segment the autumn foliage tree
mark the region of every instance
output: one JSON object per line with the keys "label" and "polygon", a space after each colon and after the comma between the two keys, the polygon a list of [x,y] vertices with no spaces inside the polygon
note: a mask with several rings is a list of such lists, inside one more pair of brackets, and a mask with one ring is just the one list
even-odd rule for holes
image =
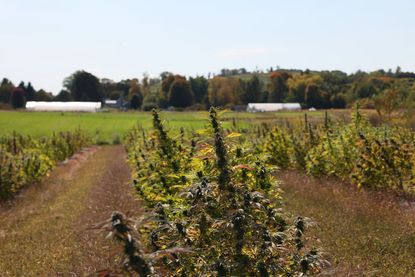
{"label": "autumn foliage tree", "polygon": [[164,94],[167,99],[168,94],[170,90],[170,88],[175,79],[175,77],[173,74],[166,72],[167,73],[161,74],[162,80],[161,87]]}
{"label": "autumn foliage tree", "polygon": [[375,98],[375,104],[376,110],[379,116],[385,121],[390,121],[392,117],[393,114],[403,108],[405,103],[401,96],[398,89],[396,88],[392,88],[387,90],[382,94]]}
{"label": "autumn foliage tree", "polygon": [[210,80],[208,93],[209,101],[212,106],[223,106],[235,104],[239,103],[238,95],[241,89],[239,80],[235,78],[215,77]]}
{"label": "autumn foliage tree", "polygon": [[290,77],[289,73],[283,72],[272,72],[270,75],[269,79],[268,90],[269,94],[268,95],[268,102],[273,103],[280,103],[284,100],[286,95],[288,92],[287,81]]}

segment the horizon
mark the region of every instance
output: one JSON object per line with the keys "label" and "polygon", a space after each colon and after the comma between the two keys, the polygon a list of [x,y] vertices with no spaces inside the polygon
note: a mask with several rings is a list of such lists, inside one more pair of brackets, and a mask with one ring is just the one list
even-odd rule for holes
{"label": "horizon", "polygon": [[210,72],[217,74],[222,68],[245,68],[249,71],[260,70],[278,66],[285,69],[340,70],[349,74],[361,70],[366,72],[394,69],[398,66],[404,71],[415,71],[415,39],[412,34],[415,24],[411,11],[415,8],[415,3],[408,0],[390,1],[349,1],[345,3],[334,3],[322,0],[312,2],[300,1],[293,3],[261,1],[254,4],[243,1],[197,3],[182,0],[179,4],[160,1],[125,1],[121,3],[92,1],[85,3],[79,0],[68,3],[44,0],[33,3],[27,0],[20,3],[0,1],[0,6],[4,15],[0,19],[0,24],[7,27],[0,32],[1,40],[9,42],[1,45],[0,79],[6,77],[16,84],[30,81],[36,89],[43,89],[56,95],[61,90],[63,80],[77,70],[85,70],[100,78],[107,78],[117,81],[124,79],[141,78],[146,71],[150,77],[157,77],[163,70],[187,76],[206,75]]}

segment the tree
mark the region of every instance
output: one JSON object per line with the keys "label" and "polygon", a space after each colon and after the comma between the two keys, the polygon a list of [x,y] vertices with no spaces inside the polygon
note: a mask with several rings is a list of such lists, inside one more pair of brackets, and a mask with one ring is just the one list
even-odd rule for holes
{"label": "tree", "polygon": [[262,85],[259,78],[257,74],[254,74],[250,79],[246,81],[240,80],[241,92],[240,99],[242,103],[246,104],[251,103],[255,103],[260,102],[261,98],[261,93]]}
{"label": "tree", "polygon": [[141,87],[139,83],[138,79],[132,79],[130,83],[129,97],[128,98],[130,102],[130,107],[133,109],[137,109],[141,107],[143,100],[143,96],[141,91]]}
{"label": "tree", "polygon": [[90,73],[83,71],[77,71],[68,77],[64,81],[64,87],[68,90],[75,101],[88,101],[101,102],[103,99],[103,92],[101,84],[98,78]]}
{"label": "tree", "polygon": [[270,82],[268,86],[268,92],[269,90],[268,98],[268,102],[273,103],[279,103],[283,102],[288,91],[287,83],[287,79],[291,76],[285,72],[274,72],[270,74]]}
{"label": "tree", "polygon": [[288,102],[293,102],[304,103],[305,101],[305,94],[306,88],[308,84],[303,80],[294,79],[290,79],[288,83],[289,85],[289,91],[285,99]]}
{"label": "tree", "polygon": [[20,88],[24,90],[25,92],[26,88],[25,83],[22,81],[21,81],[18,86]]}
{"label": "tree", "polygon": [[6,78],[3,78],[1,83],[0,86],[4,86],[7,85],[12,84],[12,82]]}
{"label": "tree", "polygon": [[323,82],[321,76],[314,74],[309,73],[307,74],[297,74],[288,79],[287,82],[289,92],[286,96],[285,100],[289,102],[297,102],[301,104],[305,104],[306,90],[308,86],[312,85],[316,85],[320,88]]}
{"label": "tree", "polygon": [[38,101],[51,101],[53,100],[53,96],[52,94],[47,92],[42,89],[41,89],[36,93],[35,98],[35,100]]}
{"label": "tree", "polygon": [[190,77],[189,81],[191,88],[191,89],[194,95],[194,99],[196,103],[206,104],[208,101],[208,81],[205,77],[201,76],[198,76],[194,78]]}
{"label": "tree", "polygon": [[155,97],[157,100],[156,102],[158,107],[163,108],[167,108],[168,104],[168,102],[167,95],[161,90],[160,90],[156,92]]}
{"label": "tree", "polygon": [[328,98],[328,94],[321,90],[321,88],[316,84],[310,84],[306,87],[305,94],[305,103],[307,107],[322,108],[328,108],[330,104]]}
{"label": "tree", "polygon": [[249,73],[248,72],[245,68],[234,69],[230,69],[224,68],[225,69],[221,69],[220,74],[221,77],[226,77],[238,75],[245,74]]}
{"label": "tree", "polygon": [[348,78],[347,74],[341,71],[335,70],[333,71],[324,71],[320,72],[319,76],[321,77],[322,81],[322,89],[327,92],[331,97],[340,93],[346,93],[349,88],[348,85]]}
{"label": "tree", "polygon": [[160,77],[161,81],[165,80],[168,76],[172,76],[173,74],[171,72],[165,71],[161,73],[160,72]]}
{"label": "tree", "polygon": [[36,90],[33,87],[30,82],[29,82],[27,86],[25,91],[25,95],[26,101],[35,101],[36,94]]}
{"label": "tree", "polygon": [[392,115],[396,112],[402,109],[406,105],[405,100],[406,100],[400,92],[398,88],[394,87],[386,90],[381,94],[375,97],[375,108],[378,114],[383,120],[388,121],[392,120]]}
{"label": "tree", "polygon": [[58,95],[54,98],[54,101],[67,102],[71,101],[73,100],[71,94],[66,90],[61,90]]}
{"label": "tree", "polygon": [[106,99],[110,98],[110,95],[112,91],[116,90],[116,83],[112,80],[108,78],[102,78],[100,81],[102,89],[103,95],[104,98]]}
{"label": "tree", "polygon": [[264,91],[261,91],[260,96],[258,102],[261,103],[266,103],[268,99],[268,94],[270,93],[266,90],[262,90]]}
{"label": "tree", "polygon": [[130,108],[133,109],[139,109],[141,107],[142,103],[142,98],[141,100],[137,94],[136,94],[134,95],[133,95],[130,101]]}
{"label": "tree", "polygon": [[334,108],[341,109],[346,107],[346,102],[345,97],[341,94],[335,94],[337,95],[333,95],[330,97],[331,107]]}
{"label": "tree", "polygon": [[127,79],[126,80],[122,80],[115,85],[115,90],[118,90],[123,92],[123,96],[127,98],[129,94],[129,92],[131,85],[131,80]]}
{"label": "tree", "polygon": [[162,85],[161,83],[162,90],[164,94],[166,97],[167,99],[167,96],[170,90],[170,88],[175,79],[175,76],[173,74],[169,73],[163,73],[167,75],[162,75]]}
{"label": "tree", "polygon": [[158,100],[158,94],[148,94],[144,97],[143,102],[143,104],[148,103],[155,103],[157,106]]}
{"label": "tree", "polygon": [[210,80],[208,94],[210,104],[215,107],[231,105],[238,104],[239,100],[237,95],[240,94],[241,89],[239,80],[231,77],[215,77]]}
{"label": "tree", "polygon": [[108,98],[111,100],[116,100],[121,99],[119,98],[123,95],[123,91],[117,90],[113,90],[115,91],[111,91]]}
{"label": "tree", "polygon": [[143,97],[144,97],[148,94],[150,93],[150,80],[149,76],[147,72],[146,72],[144,73],[143,74],[142,83],[141,85]]}
{"label": "tree", "polygon": [[358,83],[355,89],[355,94],[358,99],[365,98],[367,98],[375,96],[377,94],[377,90],[376,89],[372,83],[368,81],[364,82]]}
{"label": "tree", "polygon": [[189,83],[184,76],[176,75],[173,82],[171,84],[168,96],[168,103],[170,106],[183,108],[192,105],[194,97]]}
{"label": "tree", "polygon": [[[143,100],[143,103],[142,108],[144,111],[148,111],[152,109],[154,107],[159,107],[160,99],[158,98],[162,93],[160,92],[158,93],[150,93],[146,94]],[[163,105],[166,103],[162,103]]]}
{"label": "tree", "polygon": [[12,107],[16,109],[20,108],[24,108],[25,106],[26,101],[25,97],[25,93],[23,89],[19,87],[13,89],[11,97],[11,101]]}
{"label": "tree", "polygon": [[11,99],[12,92],[14,88],[14,87],[13,83],[6,78],[3,78],[3,79],[0,86],[0,102],[5,103],[10,103]]}

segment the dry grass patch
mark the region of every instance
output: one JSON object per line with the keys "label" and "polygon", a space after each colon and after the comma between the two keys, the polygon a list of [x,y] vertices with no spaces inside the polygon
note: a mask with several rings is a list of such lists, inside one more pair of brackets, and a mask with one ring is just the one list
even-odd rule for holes
{"label": "dry grass patch", "polygon": [[115,266],[118,260],[114,253],[120,253],[112,241],[103,239],[103,235],[95,233],[87,228],[109,217],[113,210],[120,210],[124,212],[136,213],[139,211],[138,204],[130,194],[129,178],[130,174],[122,147],[102,147],[95,153],[84,158],[80,158],[76,165],[64,165],[60,167],[36,190],[28,191],[17,200],[14,206],[3,209],[0,214],[0,276],[88,276],[100,269]]}
{"label": "dry grass patch", "polygon": [[406,207],[402,207],[400,200],[393,196],[372,192],[359,191],[353,187],[341,183],[333,179],[321,180],[314,179],[300,172],[294,171],[279,172],[279,178],[283,182],[284,198],[287,210],[312,218],[317,224],[316,228],[309,230],[313,235],[321,239],[322,246],[329,256],[334,268],[326,274],[336,276],[415,276],[415,211]]}

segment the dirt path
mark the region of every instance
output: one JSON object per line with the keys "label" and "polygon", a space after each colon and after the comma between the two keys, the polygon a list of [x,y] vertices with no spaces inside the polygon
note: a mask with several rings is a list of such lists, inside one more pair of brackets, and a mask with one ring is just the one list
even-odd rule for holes
{"label": "dirt path", "polygon": [[132,215],[138,215],[140,211],[140,204],[132,195],[129,179],[130,173],[128,166],[125,162],[125,155],[122,146],[92,148],[75,157],[65,164],[58,167],[43,183],[27,190],[15,201],[11,207],[3,206],[0,210],[0,276],[90,276],[98,270],[108,268],[120,263],[120,249],[113,241],[104,238],[105,234],[98,234],[94,231],[88,230],[89,227],[110,217],[112,211],[117,210]]}
{"label": "dirt path", "polygon": [[317,225],[308,231],[308,235],[315,236],[321,240],[321,246],[330,255],[329,259],[334,267],[324,274],[335,276],[415,276],[415,212],[407,202],[403,204],[394,197],[379,193],[359,191],[349,185],[342,184],[334,180],[317,180],[296,171],[286,171],[278,174],[279,179],[284,183],[282,187],[285,192],[283,196],[287,210],[293,213],[311,218]]}

